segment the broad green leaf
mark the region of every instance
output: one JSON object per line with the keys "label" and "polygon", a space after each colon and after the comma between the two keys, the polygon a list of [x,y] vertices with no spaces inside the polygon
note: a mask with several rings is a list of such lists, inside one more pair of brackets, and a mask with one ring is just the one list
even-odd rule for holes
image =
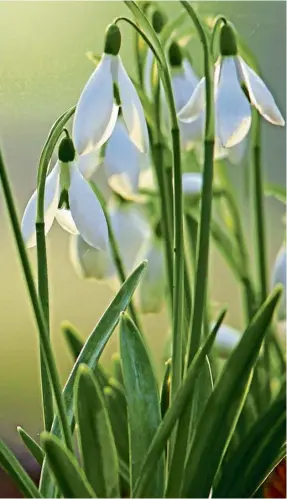
{"label": "broad green leaf", "polygon": [[78,357],[84,345],[84,341],[81,337],[79,333],[76,329],[70,322],[66,321],[61,324],[61,330],[65,338],[69,348],[75,362]]}
{"label": "broad green leaf", "polygon": [[279,185],[268,183],[266,183],[264,187],[265,194],[268,196],[272,196],[283,203],[286,204],[286,186]]}
{"label": "broad green leaf", "polygon": [[41,447],[22,427],[18,426],[17,430],[23,442],[34,458],[38,463],[41,467],[43,462],[44,457],[44,453]]}
{"label": "broad green leaf", "polygon": [[0,464],[3,468],[8,474],[18,488],[23,493],[24,497],[30,498],[41,498],[42,496],[34,483],[14,455],[2,440],[0,440]]}
{"label": "broad green leaf", "polygon": [[79,366],[77,377],[75,384],[75,413],[78,426],[79,444],[84,470],[89,481],[96,493],[98,497],[119,497],[119,468],[116,449],[112,430],[105,402],[100,385],[90,368],[83,364]]}
{"label": "broad green leaf", "polygon": [[112,355],[113,374],[115,378],[118,382],[119,384],[123,385],[123,380],[121,362],[120,357],[118,353],[116,353]]}
{"label": "broad green leaf", "polygon": [[186,408],[192,396],[193,390],[198,376],[201,371],[204,361],[212,346],[217,332],[217,328],[214,328],[203,345],[198,351],[188,369],[186,377],[182,385],[176,394],[172,403],[167,411],[163,420],[158,429],[146,455],[143,464],[139,479],[136,485],[134,496],[137,497],[146,497],[145,491],[155,466],[165,449],[169,438],[178,419]]}
{"label": "broad green leaf", "polygon": [[67,498],[93,498],[97,497],[86,477],[73,454],[69,451],[57,437],[47,432],[43,432],[41,435],[41,443],[46,455],[47,461],[51,470],[55,477],[58,486],[63,496]]}
{"label": "broad green leaf", "polygon": [[275,289],[262,306],[246,330],[237,346],[226,363],[213,391],[207,403],[195,433],[194,439],[190,449],[186,464],[184,484],[182,492],[182,497],[208,497],[216,474],[226,451],[242,409],[252,380],[253,369],[256,363],[265,334],[272,318],[273,313],[281,293],[280,289]]}
{"label": "broad green leaf", "polygon": [[[122,314],[120,324],[120,348],[125,392],[127,404],[129,431],[130,453],[131,487],[133,493],[135,484],[140,475],[141,467],[145,456],[149,448],[151,442],[161,421],[159,394],[157,384],[147,351],[140,334],[136,327],[126,314]],[[164,487],[164,466],[163,459],[160,458],[149,483],[149,497],[163,497]]]}
{"label": "broad green leaf", "polygon": [[[101,354],[106,344],[118,323],[121,312],[126,309],[139,282],[146,266],[146,262],[142,262],[132,273],[126,280],[90,335],[87,340],[72,370],[64,389],[63,394],[68,419],[72,427],[74,418],[73,409],[73,390],[75,378],[78,366],[82,363],[86,364],[92,369],[96,365]],[[49,474],[49,472],[44,460],[42,471],[40,490],[46,497],[55,497],[55,488]],[[57,436],[61,436],[61,431],[57,415],[54,420],[51,432]]]}
{"label": "broad green leaf", "polygon": [[124,463],[129,464],[129,448],[128,433],[127,410],[126,401],[122,399],[118,392],[109,386],[104,389],[104,394],[106,401],[113,432],[118,454]]}
{"label": "broad green leaf", "polygon": [[286,439],[286,395],[284,389],[263,415],[256,421],[234,452],[223,466],[219,481],[214,489],[213,497],[252,497],[255,492],[266,478],[273,467],[277,457],[281,455],[280,450],[282,445]]}

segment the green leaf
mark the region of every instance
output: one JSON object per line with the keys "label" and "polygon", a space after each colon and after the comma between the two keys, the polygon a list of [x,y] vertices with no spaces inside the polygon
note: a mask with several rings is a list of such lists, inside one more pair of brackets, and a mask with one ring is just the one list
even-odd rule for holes
{"label": "green leaf", "polygon": [[265,413],[256,421],[239,445],[233,454],[223,466],[220,479],[214,490],[213,497],[252,497],[273,468],[276,458],[281,455],[280,450],[286,439],[286,397],[285,388],[277,398],[269,407]]}
{"label": "green leaf", "polygon": [[25,497],[30,498],[38,498],[42,497],[42,496],[34,483],[14,455],[1,439],[0,441],[0,464],[3,468],[8,474]]}
{"label": "green leaf", "polygon": [[171,363],[171,358],[166,361],[166,367],[161,389],[161,399],[160,397],[161,403],[161,414],[162,418],[164,417],[169,407],[170,401],[170,383]]}
{"label": "green leaf", "polygon": [[54,475],[59,488],[61,491],[63,496],[67,498],[95,498],[96,496],[83,471],[79,466],[77,461],[73,454],[69,451],[57,437],[47,432],[43,432],[41,435],[41,443],[47,457],[48,464]]}
{"label": "green leaf", "polygon": [[260,309],[243,335],[238,345],[229,358],[206,405],[204,412],[198,425],[189,453],[186,463],[184,485],[182,492],[183,497],[208,497],[216,474],[226,451],[242,409],[251,383],[253,371],[266,332],[281,293],[276,288]]}
{"label": "green leaf", "polygon": [[215,339],[217,329],[214,328],[203,345],[198,351],[190,365],[182,385],[176,394],[172,403],[167,411],[163,420],[158,429],[145,457],[141,471],[134,493],[134,497],[146,497],[145,491],[155,466],[165,449],[169,438],[178,419],[184,412],[192,395],[197,378],[200,373],[206,357],[210,350]]}
{"label": "green leaf", "polygon": [[270,183],[266,183],[264,187],[265,194],[268,196],[272,196],[276,198],[279,202],[280,201],[286,205],[286,187],[281,185],[278,185]]}
{"label": "green leaf", "polygon": [[[132,493],[136,482],[139,477],[142,464],[151,442],[161,421],[159,394],[157,384],[147,351],[140,334],[136,327],[126,314],[122,314],[120,324],[120,348],[125,392],[127,403],[129,431],[131,478],[131,488]],[[149,491],[150,497],[163,497],[164,487],[164,465],[162,457],[155,468],[153,476],[150,481],[149,486]]]}
{"label": "green leaf", "polygon": [[61,325],[61,330],[65,338],[69,348],[75,362],[78,357],[84,345],[84,341],[81,337],[79,333],[76,329],[70,322],[66,321],[64,321]]}
{"label": "green leaf", "polygon": [[122,399],[118,392],[109,386],[104,389],[104,394],[106,401],[113,432],[118,454],[122,460],[128,465],[129,463],[129,448],[128,433],[127,410],[126,401]]}
{"label": "green leaf", "polygon": [[83,464],[84,470],[88,479],[95,491],[98,497],[119,497],[119,468],[116,449],[111,426],[101,388],[98,382],[90,368],[83,364],[79,366],[75,387],[75,408],[76,420],[78,424],[79,443]]}
{"label": "green leaf", "polygon": [[113,373],[113,374],[115,378],[118,382],[119,384],[123,385],[123,380],[121,362],[120,357],[118,353],[116,353],[112,355]]}
{"label": "green leaf", "polygon": [[43,462],[44,457],[44,453],[41,447],[22,427],[18,426],[17,430],[23,442],[34,458],[38,463],[41,467]]}
{"label": "green leaf", "polygon": [[[96,365],[101,354],[106,344],[118,323],[121,312],[126,309],[139,282],[146,266],[146,262],[142,262],[131,274],[122,285],[116,296],[111,303],[88,338],[74,366],[63,391],[63,395],[66,408],[67,417],[71,425],[73,424],[74,415],[73,412],[73,390],[76,373],[78,366],[82,363],[87,364],[91,369]],[[44,460],[42,471],[40,490],[46,497],[55,497],[55,488],[49,474],[49,472]],[[57,436],[61,436],[61,431],[57,415],[54,420],[51,432]]]}

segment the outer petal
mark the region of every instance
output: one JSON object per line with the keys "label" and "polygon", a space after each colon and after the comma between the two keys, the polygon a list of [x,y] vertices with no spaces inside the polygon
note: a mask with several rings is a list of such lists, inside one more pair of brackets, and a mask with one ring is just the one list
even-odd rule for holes
{"label": "outer petal", "polygon": [[62,227],[65,230],[70,233],[74,235],[78,234],[79,232],[75,224],[71,214],[70,210],[64,209],[62,208],[57,210],[56,215],[55,215],[58,222]]}
{"label": "outer petal", "polygon": [[232,147],[241,141],[247,134],[251,125],[251,111],[249,103],[241,87],[237,76],[236,65],[233,57],[223,57],[219,80],[219,84],[216,96],[216,105],[217,123],[218,127],[217,131],[223,147]]}
{"label": "outer petal", "polygon": [[112,132],[117,116],[118,108],[114,103],[112,68],[113,57],[104,53],[99,64],[91,76],[84,88],[78,102],[73,123],[73,139],[77,152],[80,154],[87,152],[94,148],[99,147],[108,139]]}
{"label": "outer petal", "polygon": [[[47,234],[51,227],[58,207],[59,197],[59,164],[58,161],[46,179],[44,204],[45,216],[44,220],[45,222],[45,234]],[[29,201],[24,212],[21,225],[22,234],[27,247],[32,247],[36,245],[36,233],[35,228],[37,204],[37,191],[35,191]]]}
{"label": "outer petal", "polygon": [[181,144],[182,148],[187,151],[193,149],[196,144],[202,141],[204,137],[205,117],[205,112],[203,111],[198,117],[188,122],[184,121],[179,121],[180,132]]}
{"label": "outer petal", "polygon": [[183,194],[188,195],[197,195],[201,193],[202,189],[203,181],[203,177],[201,173],[183,173],[182,176],[182,184]]}
{"label": "outer petal", "polygon": [[143,244],[149,236],[150,230],[145,218],[135,204],[129,202],[121,204],[115,203],[110,206],[109,211],[111,219],[111,225],[118,243],[120,252],[126,272],[130,272],[134,266],[138,254]]}
{"label": "outer petal", "polygon": [[142,105],[135,88],[128,75],[122,63],[120,56],[118,58],[117,79],[122,107],[122,111],[124,119],[126,125],[131,139],[141,151],[147,153],[149,149],[149,143],[147,126]]}
{"label": "outer petal", "polygon": [[283,292],[278,309],[278,320],[286,320],[286,258],[287,260],[286,248],[287,247],[283,246],[277,255],[272,273],[272,286],[279,284],[283,285]]}
{"label": "outer petal", "polygon": [[191,94],[199,82],[199,79],[195,73],[190,62],[186,59],[184,59],[182,64],[184,69],[185,78],[190,84],[191,90]]}
{"label": "outer petal", "polygon": [[179,120],[184,121],[191,121],[198,117],[199,114],[204,110],[205,106],[205,78],[202,78],[195,88],[190,98],[183,108],[179,111],[178,116]]}
{"label": "outer petal", "polygon": [[240,340],[241,334],[239,331],[228,325],[224,324],[220,328],[217,335],[215,342],[216,347],[218,348],[219,352],[222,356],[228,356],[230,353]]}
{"label": "outer petal", "polygon": [[148,264],[145,273],[139,287],[137,294],[137,299],[140,310],[144,313],[157,313],[161,311],[165,301],[166,284],[165,273],[164,256],[161,241],[153,238],[152,240],[148,242],[142,252],[141,252],[139,260],[148,259]]}
{"label": "outer petal", "polygon": [[71,165],[71,172],[69,194],[69,198],[70,210],[77,229],[85,241],[90,245],[98,249],[105,251],[108,245],[108,229],[106,220],[100,203],[91,187],[83,177],[74,162]]}
{"label": "outer petal", "polygon": [[270,91],[267,87],[263,81],[248,65],[241,57],[238,57],[239,64],[240,64],[243,77],[250,96],[251,102],[257,109],[264,118],[273,124],[283,126],[285,125],[285,121]]}
{"label": "outer petal", "polygon": [[100,149],[95,149],[90,152],[85,154],[79,155],[76,162],[80,172],[84,177],[84,178],[89,179],[92,175],[98,168],[100,164],[101,161],[100,156]]}
{"label": "outer petal", "polygon": [[83,278],[93,278],[99,280],[107,279],[109,276],[110,255],[109,251],[102,251],[87,244],[81,236],[77,235],[70,238],[70,256],[73,267],[78,275]]}
{"label": "outer petal", "polygon": [[147,161],[147,155],[141,152],[130,139],[125,125],[122,119],[118,119],[116,126],[106,148],[105,155],[104,164],[109,181],[110,186],[119,194],[124,196],[130,196],[137,192],[140,172],[143,166],[144,161]]}

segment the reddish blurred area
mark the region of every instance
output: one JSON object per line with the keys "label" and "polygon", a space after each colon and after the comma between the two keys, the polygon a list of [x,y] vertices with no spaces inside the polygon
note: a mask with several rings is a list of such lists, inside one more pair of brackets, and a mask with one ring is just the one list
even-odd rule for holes
{"label": "reddish blurred area", "polygon": [[[19,447],[17,448],[11,447],[15,455],[27,472],[35,482],[38,485],[40,474],[40,468],[38,464],[28,452],[24,449]],[[0,466],[0,498],[18,498],[23,497],[6,472]]]}
{"label": "reddish blurred area", "polygon": [[284,458],[275,468],[268,478],[263,486],[264,497],[268,499],[275,498],[286,498],[286,459]]}

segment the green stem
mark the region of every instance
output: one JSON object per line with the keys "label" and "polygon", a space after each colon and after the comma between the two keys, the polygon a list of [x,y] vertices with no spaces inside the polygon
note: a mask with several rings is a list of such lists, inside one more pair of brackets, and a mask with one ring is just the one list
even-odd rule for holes
{"label": "green stem", "polygon": [[[170,73],[165,53],[157,36],[149,21],[135,1],[129,0],[124,3],[132,12],[139,24],[138,25],[129,20],[128,22],[140,33],[155,55],[159,68],[159,74],[162,81],[166,96],[169,111],[172,141],[173,163],[173,182],[174,186],[173,195],[174,217],[174,276],[173,283],[174,287],[173,300],[173,316],[172,333],[173,341],[172,362],[171,385],[171,400],[180,386],[182,375],[182,356],[183,314],[183,265],[184,261],[183,234],[183,214],[182,191],[180,144],[179,130],[175,103],[172,88]],[[139,26],[143,27],[143,32]]]}
{"label": "green stem", "polygon": [[[48,337],[50,328],[49,321],[49,297],[48,276],[47,263],[46,244],[44,223],[36,223],[37,256],[38,272],[38,294],[46,324],[46,329]],[[53,396],[51,387],[42,349],[40,344],[40,359],[41,381],[42,402],[42,406],[44,421],[44,427],[46,431],[50,430],[52,425],[54,413],[53,402]]]}
{"label": "green stem", "polygon": [[203,187],[201,201],[201,210],[198,237],[197,252],[197,262],[195,282],[193,318],[189,345],[188,358],[189,362],[192,360],[198,349],[201,341],[201,335],[204,309],[205,305],[208,270],[210,229],[212,202],[213,166],[214,136],[214,113],[213,66],[206,34],[198,17],[194,10],[188,2],[181,0],[181,4],[185,8],[192,20],[198,33],[203,47],[204,57],[204,66],[206,101],[206,114],[205,129],[204,152]]}
{"label": "green stem", "polygon": [[220,15],[215,18],[212,33],[210,43],[212,57],[215,62],[214,44],[215,38],[217,31],[218,27],[223,23],[223,24],[227,24],[227,21],[225,17],[221,15]]}
{"label": "green stem", "polygon": [[41,348],[42,350],[54,395],[62,430],[63,436],[67,447],[72,451],[72,439],[61,394],[61,388],[56,366],[47,332],[46,323],[41,305],[41,303],[38,298],[36,289],[33,278],[31,269],[26,251],[25,245],[23,240],[10,185],[1,152],[0,155],[0,175],[6,203],[18,251],[22,266],[34,313],[38,328]]}

